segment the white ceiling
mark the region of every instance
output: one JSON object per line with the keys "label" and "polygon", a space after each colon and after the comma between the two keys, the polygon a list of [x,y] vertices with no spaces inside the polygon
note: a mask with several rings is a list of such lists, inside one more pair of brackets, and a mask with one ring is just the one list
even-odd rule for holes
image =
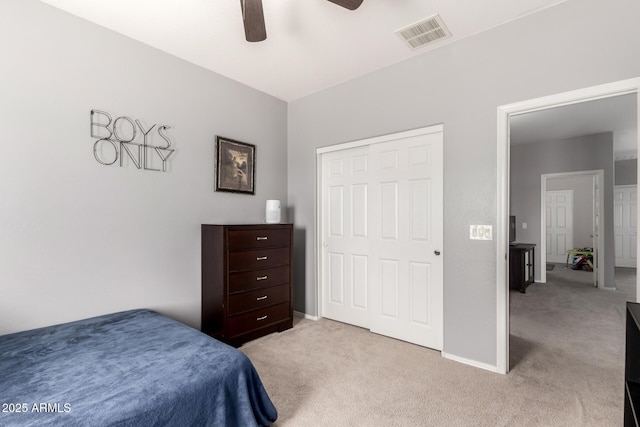
{"label": "white ceiling", "polygon": [[618,155],[630,155],[637,152],[637,101],[636,94],[629,94],[548,109],[511,117],[511,127],[510,138],[511,144],[521,144],[576,137],[606,132],[614,132],[614,152]]}
{"label": "white ceiling", "polygon": [[[392,64],[551,6],[561,3],[566,0],[366,0],[357,11],[350,11],[325,0],[263,0],[268,40],[258,43],[247,43],[244,38],[240,0],[41,0],[46,3],[76,15],[286,101],[291,101]],[[440,14],[453,37],[415,51],[409,49],[394,31],[436,14]]]}

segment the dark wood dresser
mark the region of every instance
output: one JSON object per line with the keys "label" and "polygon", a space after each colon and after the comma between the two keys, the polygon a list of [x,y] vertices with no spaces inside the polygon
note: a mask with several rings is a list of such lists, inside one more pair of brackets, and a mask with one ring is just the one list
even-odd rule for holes
{"label": "dark wood dresser", "polygon": [[527,287],[534,282],[535,276],[535,244],[524,244],[510,244],[509,251],[509,287],[512,289],[516,289],[523,293],[525,293]]}
{"label": "dark wood dresser", "polygon": [[202,331],[215,338],[235,346],[276,331],[281,331],[291,328],[293,319],[292,294],[292,246],[293,224],[217,225],[202,224],[201,229],[202,237]]}

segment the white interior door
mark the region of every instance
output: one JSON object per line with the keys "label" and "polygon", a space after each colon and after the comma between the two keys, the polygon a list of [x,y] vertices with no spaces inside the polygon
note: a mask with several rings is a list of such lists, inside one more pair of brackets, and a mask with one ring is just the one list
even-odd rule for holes
{"label": "white interior door", "polygon": [[573,190],[546,191],[546,254],[547,262],[561,263],[565,263],[567,258],[567,251],[573,248]]}
{"label": "white interior door", "polygon": [[323,313],[325,317],[369,329],[370,320],[369,305],[369,250],[368,212],[367,214],[369,184],[368,161],[369,151],[368,147],[362,147],[328,153],[322,157],[322,204],[321,208],[323,237],[322,264]]}
{"label": "white interior door", "polygon": [[630,185],[628,186],[616,186],[614,192],[614,216],[615,238],[615,267],[623,267],[636,268],[637,258],[637,185]]}
{"label": "white interior door", "polygon": [[442,134],[430,134],[371,146],[371,168],[377,182],[372,183],[370,209],[373,227],[371,249],[372,261],[371,284],[372,306],[371,331],[435,349],[442,349],[443,285],[443,265],[441,253],[443,241]]}
{"label": "white interior door", "polygon": [[325,317],[367,328],[375,332],[435,349],[441,350],[443,338],[443,259],[441,254],[443,241],[443,139],[441,131],[422,133],[412,131],[386,137],[361,147],[323,153],[321,158],[320,213],[322,311]]}

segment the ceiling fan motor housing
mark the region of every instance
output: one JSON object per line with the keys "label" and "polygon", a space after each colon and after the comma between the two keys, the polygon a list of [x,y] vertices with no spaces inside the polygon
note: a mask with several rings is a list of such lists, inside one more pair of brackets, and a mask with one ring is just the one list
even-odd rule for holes
{"label": "ceiling fan motor housing", "polygon": [[[262,4],[262,0],[240,0],[241,4],[244,27],[246,40],[250,42],[259,42],[266,39],[266,29]],[[333,3],[350,10],[355,10],[362,4],[363,0],[327,0]]]}

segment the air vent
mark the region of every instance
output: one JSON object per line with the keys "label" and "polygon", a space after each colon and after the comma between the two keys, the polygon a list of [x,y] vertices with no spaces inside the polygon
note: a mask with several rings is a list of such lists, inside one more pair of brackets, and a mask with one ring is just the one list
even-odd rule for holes
{"label": "air vent", "polygon": [[638,157],[637,153],[627,152],[623,153],[617,153],[615,156],[615,160],[617,161],[626,160],[630,160],[637,159]]}
{"label": "air vent", "polygon": [[451,34],[444,24],[441,17],[437,14],[435,15],[413,24],[398,30],[395,33],[407,43],[410,48],[416,49],[435,42],[439,40],[447,38],[451,36]]}

